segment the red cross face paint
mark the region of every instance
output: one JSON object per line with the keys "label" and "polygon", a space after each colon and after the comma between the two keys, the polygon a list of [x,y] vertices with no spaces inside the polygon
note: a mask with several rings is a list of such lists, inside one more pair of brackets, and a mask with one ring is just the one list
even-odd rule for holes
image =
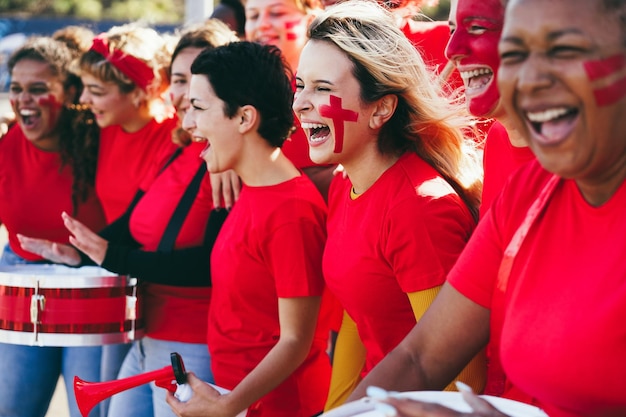
{"label": "red cross face paint", "polygon": [[330,118],[333,123],[335,135],[335,140],[334,153],[341,153],[343,149],[344,133],[344,122],[356,122],[358,119],[358,113],[347,109],[342,108],[342,98],[330,94],[330,105],[321,105],[319,111],[322,117]]}
{"label": "red cross face paint", "polygon": [[278,47],[284,55],[286,60],[292,68],[296,68],[298,63],[299,55],[307,39],[306,32],[309,19],[306,13],[301,10],[295,0],[246,0],[245,5],[246,19],[245,26],[246,40]]}
{"label": "red cross face paint", "polygon": [[594,85],[594,96],[598,106],[606,106],[611,105],[619,101],[626,96],[626,58],[623,54],[619,54],[600,60],[587,61],[583,65],[587,75]]}
{"label": "red cross face paint", "polygon": [[301,23],[301,19],[297,21],[290,21],[285,23],[285,33],[286,39],[292,41],[297,40],[300,36],[293,30]]}

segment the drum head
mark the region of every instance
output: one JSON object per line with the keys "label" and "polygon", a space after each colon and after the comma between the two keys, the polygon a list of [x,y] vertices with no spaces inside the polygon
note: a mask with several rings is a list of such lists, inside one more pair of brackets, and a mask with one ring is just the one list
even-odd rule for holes
{"label": "drum head", "polygon": [[[472,410],[462,397],[461,392],[435,391],[416,391],[414,392],[407,392],[398,394],[398,396],[426,402],[437,403],[445,406],[460,412],[471,412]],[[549,417],[541,409],[524,403],[503,398],[492,396],[482,395],[481,397],[488,401],[496,408],[502,412],[512,417]],[[375,401],[369,398],[365,398],[358,401],[350,402],[328,412],[323,414],[322,417],[385,417],[383,413],[378,412],[374,409]]]}
{"label": "drum head", "polygon": [[30,264],[0,267],[0,342],[13,344],[47,346],[95,346],[108,344],[127,343],[143,336],[143,320],[141,314],[141,307],[138,302],[137,279],[126,275],[120,276],[99,267],[86,266],[79,268],[73,268],[62,265]]}

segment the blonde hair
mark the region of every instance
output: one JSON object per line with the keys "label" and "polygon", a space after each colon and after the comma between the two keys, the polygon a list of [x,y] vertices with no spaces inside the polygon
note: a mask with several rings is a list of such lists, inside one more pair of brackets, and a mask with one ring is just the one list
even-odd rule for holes
{"label": "blonde hair", "polygon": [[474,141],[464,136],[463,132],[470,124],[470,119],[460,103],[451,103],[444,95],[434,73],[429,72],[420,54],[395,24],[391,13],[375,2],[364,0],[352,0],[332,6],[315,18],[309,27],[308,35],[310,39],[330,42],[343,51],[354,65],[353,73],[361,86],[361,100],[365,103],[370,103],[390,94],[397,96],[398,104],[394,114],[381,130],[378,141],[379,151],[383,154],[401,154],[408,150],[413,151],[430,164],[451,184],[467,204],[471,211],[476,217],[482,189],[482,172]]}
{"label": "blonde hair", "polygon": [[306,14],[313,13],[314,14],[323,9],[324,6],[321,0],[294,0],[294,2],[299,10],[300,10]]}

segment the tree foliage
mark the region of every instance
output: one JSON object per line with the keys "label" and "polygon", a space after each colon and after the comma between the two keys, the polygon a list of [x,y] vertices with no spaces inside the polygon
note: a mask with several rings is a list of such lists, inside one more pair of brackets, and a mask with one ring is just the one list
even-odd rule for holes
{"label": "tree foliage", "polygon": [[[178,23],[183,21],[185,9],[185,0],[0,0],[0,11],[4,14],[26,16],[60,16],[94,20],[142,20],[154,23]],[[436,5],[432,6],[425,5],[421,11],[432,20],[447,20],[450,0],[439,0]]]}
{"label": "tree foliage", "polygon": [[438,21],[447,21],[450,7],[450,0],[440,0],[433,6],[429,6],[425,5],[422,9],[421,12],[433,20]]}
{"label": "tree foliage", "polygon": [[62,16],[98,20],[142,20],[155,23],[177,23],[182,21],[184,17],[184,8],[185,0],[0,0],[0,10],[4,14],[26,16]]}

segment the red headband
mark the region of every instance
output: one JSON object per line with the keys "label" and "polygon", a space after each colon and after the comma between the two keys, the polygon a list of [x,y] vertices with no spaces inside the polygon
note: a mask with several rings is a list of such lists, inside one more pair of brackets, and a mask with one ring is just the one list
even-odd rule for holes
{"label": "red headband", "polygon": [[106,39],[100,36],[94,38],[90,51],[94,51],[101,55],[110,63],[130,79],[138,86],[146,91],[147,86],[155,79],[154,71],[143,61],[131,55],[126,54],[117,48],[110,52]]}

